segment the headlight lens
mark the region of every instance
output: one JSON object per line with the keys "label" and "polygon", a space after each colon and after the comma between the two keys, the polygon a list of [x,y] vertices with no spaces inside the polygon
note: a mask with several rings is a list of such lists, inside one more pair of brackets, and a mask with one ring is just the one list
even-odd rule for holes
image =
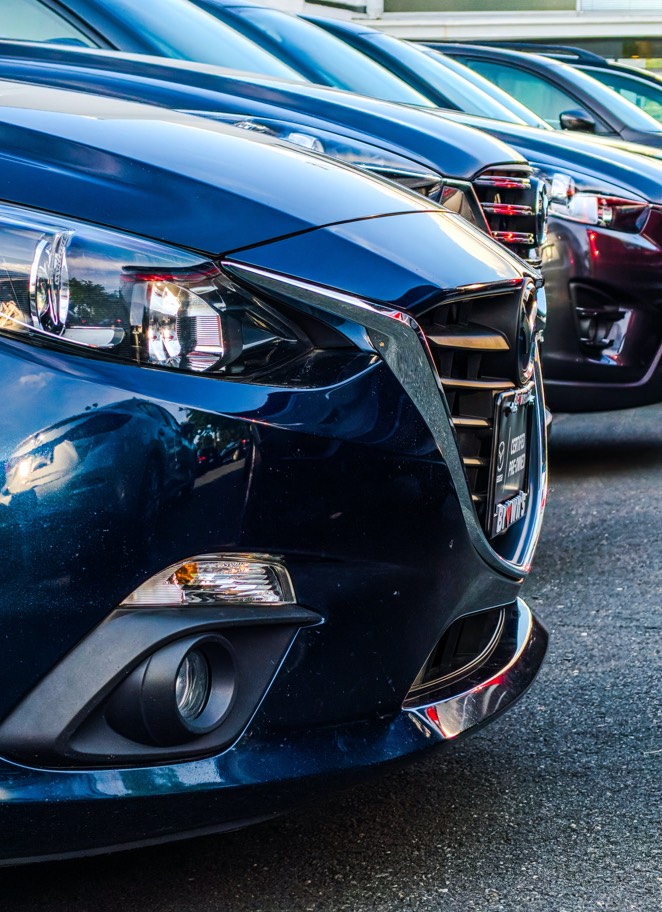
{"label": "headlight lens", "polygon": [[310,344],[301,331],[261,301],[234,285],[212,262],[165,245],[17,207],[0,205],[0,333],[80,350],[91,350],[129,362],[198,373],[203,372],[227,376],[254,377],[310,350]]}
{"label": "headlight lens", "polygon": [[587,224],[599,226],[619,231],[634,233],[642,230],[649,215],[649,204],[644,200],[634,196],[631,192],[606,184],[583,185],[583,181],[565,173],[555,172],[544,177],[548,185],[550,198],[550,214]]}

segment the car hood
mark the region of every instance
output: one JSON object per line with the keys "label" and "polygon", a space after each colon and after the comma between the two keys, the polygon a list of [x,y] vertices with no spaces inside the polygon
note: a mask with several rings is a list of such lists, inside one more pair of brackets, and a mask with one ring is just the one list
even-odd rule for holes
{"label": "car hood", "polygon": [[580,173],[589,178],[602,180],[633,192],[655,204],[662,204],[662,162],[658,149],[626,143],[622,141],[558,131],[551,132],[526,126],[521,126],[469,115],[453,113],[450,117],[487,131],[492,135],[511,144],[533,164]]}
{"label": "car hood", "polygon": [[470,180],[483,169],[495,164],[524,161],[523,156],[497,138],[463,124],[440,119],[434,108],[427,109],[393,104],[334,89],[253,74],[244,74],[206,65],[139,55],[44,45],[0,41],[0,79],[19,79],[33,83],[83,91],[164,106],[175,110],[246,115],[282,119],[299,125],[331,129],[343,135],[382,146],[426,165],[449,177]]}
{"label": "car hood", "polygon": [[293,146],[204,119],[171,112],[164,109],[85,94],[0,81],[0,144],[3,152],[0,173],[0,199],[61,214],[216,255],[326,225],[399,212],[415,212],[437,207],[413,193],[317,154],[308,153]]}
{"label": "car hood", "polygon": [[434,302],[438,303],[446,292],[459,288],[468,290],[491,284],[518,284],[526,277],[537,278],[536,273],[521,260],[511,255],[500,245],[456,214],[439,209],[422,213],[398,215],[331,226],[238,252],[224,259],[224,267],[232,272],[236,266],[265,271],[327,288],[336,288],[365,300],[380,302],[417,316]]}

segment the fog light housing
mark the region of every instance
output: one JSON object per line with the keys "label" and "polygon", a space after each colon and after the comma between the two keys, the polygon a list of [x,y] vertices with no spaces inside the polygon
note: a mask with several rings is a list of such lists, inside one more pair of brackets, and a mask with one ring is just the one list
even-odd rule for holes
{"label": "fog light housing", "polygon": [[134,669],[114,693],[107,706],[106,719],[113,729],[130,740],[143,744],[167,746],[189,742],[218,728],[228,716],[235,701],[237,676],[233,651],[229,642],[217,633],[174,641],[160,649]]}
{"label": "fog light housing", "polygon": [[139,586],[122,603],[122,607],[159,607],[193,605],[245,604],[262,605],[266,604],[281,605],[294,603],[295,598],[290,576],[281,562],[269,556],[253,554],[210,554],[192,557],[164,569]]}

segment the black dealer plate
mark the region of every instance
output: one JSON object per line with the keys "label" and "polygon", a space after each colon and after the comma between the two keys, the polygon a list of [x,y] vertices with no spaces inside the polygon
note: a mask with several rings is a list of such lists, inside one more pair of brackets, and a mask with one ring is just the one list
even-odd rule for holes
{"label": "black dealer plate", "polygon": [[528,466],[529,438],[531,433],[534,392],[533,383],[524,388],[502,393],[497,397],[494,420],[495,431],[492,458],[490,493],[488,501],[489,535],[493,537],[506,532],[512,525],[525,517],[528,507]]}

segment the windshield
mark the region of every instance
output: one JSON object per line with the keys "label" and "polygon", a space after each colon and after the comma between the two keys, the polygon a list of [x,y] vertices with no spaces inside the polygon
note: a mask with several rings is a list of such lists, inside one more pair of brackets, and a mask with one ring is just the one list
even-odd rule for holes
{"label": "windshield", "polygon": [[551,129],[547,123],[529,108],[522,104],[516,99],[482,76],[457,60],[435,50],[429,49],[429,53],[435,55],[444,66],[452,70],[487,93],[514,114],[526,125],[539,128]]}
{"label": "windshield", "polygon": [[629,102],[633,104],[658,121],[662,123],[662,81],[659,86],[651,82],[646,81],[625,73],[604,68],[586,68],[591,76],[615,91]]}
{"label": "windshield", "polygon": [[363,36],[373,43],[383,49],[429,84],[431,88],[446,97],[450,106],[465,112],[514,123],[523,123],[523,121],[486,93],[447,68],[439,60],[416,47],[398,39],[382,33],[375,32]]}
{"label": "windshield", "polygon": [[123,21],[130,23],[144,35],[148,36],[156,52],[168,57],[198,62],[299,81],[306,81],[301,75],[229,27],[185,0],[161,0],[157,3],[141,3],[134,0],[103,0],[100,4],[112,15]]}
{"label": "windshield", "polygon": [[272,41],[301,62],[309,71],[313,71],[334,87],[397,103],[433,107],[431,102],[379,64],[318,27],[281,11],[260,7],[233,8],[234,13],[256,26]]}

